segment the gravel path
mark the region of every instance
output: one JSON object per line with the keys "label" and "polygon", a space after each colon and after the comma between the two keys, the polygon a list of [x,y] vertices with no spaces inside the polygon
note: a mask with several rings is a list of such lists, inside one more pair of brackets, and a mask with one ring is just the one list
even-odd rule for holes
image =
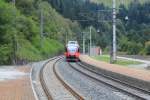
{"label": "gravel path", "polygon": [[[125,57],[127,56],[117,56],[117,58],[125,60],[135,61],[143,63],[141,64],[129,65],[129,67],[135,68],[144,69],[148,70],[150,67],[150,59],[148,56],[146,60],[146,57],[144,60],[144,57],[140,56],[142,57],[135,56],[135,59],[133,55],[133,57],[131,56],[127,57],[129,56]],[[148,58],[149,58],[149,59],[148,60]]]}
{"label": "gravel path", "polygon": [[119,55],[120,57],[124,57],[129,58],[142,60],[145,61],[143,60],[147,61],[150,61],[150,56],[146,56],[136,55]]}
{"label": "gravel path", "polygon": [[65,80],[77,91],[81,93],[80,94],[84,95],[85,99],[88,100],[92,100],[90,99],[95,100],[133,100],[133,98],[129,97],[126,95],[122,93],[117,90],[111,88],[101,83],[93,81],[93,80],[82,74],[78,72],[73,69],[63,60],[58,64],[58,70],[64,79]]}

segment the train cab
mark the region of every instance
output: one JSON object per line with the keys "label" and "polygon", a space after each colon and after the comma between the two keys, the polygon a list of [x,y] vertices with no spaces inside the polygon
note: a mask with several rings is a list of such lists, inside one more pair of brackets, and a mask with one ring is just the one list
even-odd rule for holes
{"label": "train cab", "polygon": [[66,48],[65,52],[66,51],[65,53],[66,61],[79,61],[79,57],[80,53],[79,49],[79,45],[77,41],[69,41],[67,44],[65,50]]}

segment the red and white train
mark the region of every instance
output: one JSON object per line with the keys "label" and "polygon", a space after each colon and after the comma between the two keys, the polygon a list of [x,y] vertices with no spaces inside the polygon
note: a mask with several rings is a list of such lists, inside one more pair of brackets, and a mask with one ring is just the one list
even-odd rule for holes
{"label": "red and white train", "polygon": [[79,45],[77,41],[69,41],[68,44],[67,44],[65,49],[66,49],[65,53],[66,61],[79,61],[79,57],[80,53],[79,49]]}

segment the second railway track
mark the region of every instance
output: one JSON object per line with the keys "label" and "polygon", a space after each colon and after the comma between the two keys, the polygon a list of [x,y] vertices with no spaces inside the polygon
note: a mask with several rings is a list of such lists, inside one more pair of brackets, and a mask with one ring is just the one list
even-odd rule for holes
{"label": "second railway track", "polygon": [[[69,65],[70,66],[77,71],[85,75],[90,78],[95,80],[96,81],[100,82],[114,88],[127,94],[141,100],[150,100],[150,92],[146,90],[136,87],[133,86],[126,83],[120,81],[109,76],[103,74],[99,74],[90,69],[89,69],[84,65],[80,63],[77,63],[76,66],[75,66],[70,63],[68,63]],[[93,75],[97,75],[97,77],[96,77]],[[118,85],[111,84],[114,83]]]}

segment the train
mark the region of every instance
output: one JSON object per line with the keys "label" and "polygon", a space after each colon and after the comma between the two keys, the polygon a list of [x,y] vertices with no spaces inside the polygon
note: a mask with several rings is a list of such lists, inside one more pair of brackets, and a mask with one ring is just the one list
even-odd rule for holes
{"label": "train", "polygon": [[79,60],[80,52],[79,45],[77,41],[68,41],[68,42],[65,48],[65,57],[67,62],[72,61],[81,61]]}

